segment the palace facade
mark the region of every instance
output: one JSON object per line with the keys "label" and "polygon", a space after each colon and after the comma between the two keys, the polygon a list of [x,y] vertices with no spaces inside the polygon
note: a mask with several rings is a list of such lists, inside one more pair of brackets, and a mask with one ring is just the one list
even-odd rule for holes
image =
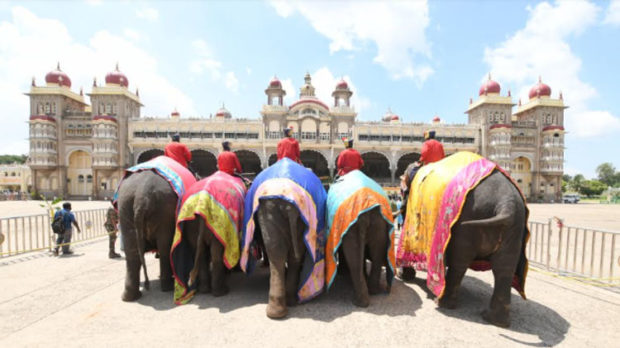
{"label": "palace facade", "polygon": [[436,115],[431,123],[405,122],[390,110],[375,122],[358,121],[354,106],[350,104],[352,93],[345,81],[340,81],[334,88],[331,101],[318,100],[309,74],[305,75],[298,100],[289,105],[284,104],[285,91],[277,78],[272,79],[265,90],[266,100],[257,119],[236,118],[223,106],[210,118],[183,118],[176,109],[167,118],[141,117],[139,91],[130,92],[128,78],[117,69],[106,75],[104,84],[94,82],[87,102],[83,92],[73,93],[69,76],[58,68],[45,75],[45,86],[37,86],[34,79],[27,95],[30,99],[30,155],[28,164],[32,171],[33,190],[41,194],[77,199],[95,198],[102,199],[111,197],[126,168],[162,154],[171,134],[180,133],[181,139],[192,151],[194,169],[204,177],[216,170],[216,158],[220,151],[222,141],[231,140],[245,172],[257,173],[276,161],[276,148],[284,127],[292,127],[296,138],[300,141],[302,162],[322,178],[334,175],[337,157],[343,146],[340,139],[345,136],[353,139],[365,162],[363,171],[383,185],[396,185],[406,166],[419,158],[425,130],[435,130],[448,155],[461,150],[476,152],[496,162],[510,172],[530,201],[561,201],[561,177],[563,173],[564,138],[563,115],[565,107],[561,95],[555,100],[551,95],[551,88],[540,81],[530,89],[528,102],[515,106],[509,93],[501,96],[501,86],[490,78],[480,87],[478,100],[471,100],[467,109],[468,121],[464,124],[446,124]]}

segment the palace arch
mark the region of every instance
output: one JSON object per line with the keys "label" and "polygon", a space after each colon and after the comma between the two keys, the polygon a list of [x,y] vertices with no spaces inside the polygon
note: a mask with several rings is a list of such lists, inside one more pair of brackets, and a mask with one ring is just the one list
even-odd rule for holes
{"label": "palace arch", "polygon": [[364,162],[364,165],[361,171],[374,180],[380,183],[386,183],[391,182],[391,177],[390,166],[388,158],[384,155],[380,153],[372,151],[373,152],[366,152],[361,155]]}
{"label": "palace arch", "polygon": [[529,159],[525,157],[517,157],[514,161],[513,166],[514,166],[511,172],[511,176],[517,183],[519,187],[527,199],[531,199],[532,168],[531,163]]}
{"label": "palace arch", "polygon": [[259,174],[262,170],[260,158],[255,152],[248,150],[237,150],[235,152],[240,162],[242,169],[244,173],[252,173],[251,177]]}
{"label": "palace arch", "polygon": [[277,160],[277,154],[273,154],[269,156],[268,161],[268,166],[270,166],[274,164]]}
{"label": "palace arch", "polygon": [[302,164],[306,167],[311,168],[316,175],[320,177],[331,176],[328,167],[328,163],[325,157],[319,152],[312,150],[304,150],[300,152],[300,157]]}
{"label": "palace arch", "polygon": [[67,182],[68,192],[70,196],[87,196],[92,194],[93,181],[92,170],[92,159],[89,153],[82,150],[75,150],[69,156],[67,170]]}
{"label": "palace arch", "polygon": [[402,156],[398,159],[396,172],[395,173],[395,178],[398,182],[398,178],[403,175],[407,167],[408,166],[416,161],[418,161],[420,157],[420,153],[407,153]]}
{"label": "palace arch", "polygon": [[203,178],[208,176],[214,173],[217,169],[217,159],[214,154],[208,151],[200,149],[196,149],[191,151],[192,157],[191,166],[192,168],[198,176]]}
{"label": "palace arch", "polygon": [[164,155],[164,151],[159,149],[151,149],[143,152],[139,155],[137,159],[136,164],[139,164],[150,160],[154,158],[159,156]]}

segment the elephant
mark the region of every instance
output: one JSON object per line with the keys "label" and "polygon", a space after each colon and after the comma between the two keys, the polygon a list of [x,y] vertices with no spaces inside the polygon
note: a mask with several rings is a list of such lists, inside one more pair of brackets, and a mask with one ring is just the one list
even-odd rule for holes
{"label": "elephant", "polygon": [[[519,286],[521,295],[525,298],[523,291],[524,278],[527,271],[527,261],[524,254],[525,244],[529,235],[527,228],[528,211],[523,198],[518,188],[504,172],[492,162],[482,159],[488,163],[491,172],[466,194],[459,219],[451,226],[451,235],[444,254],[447,270],[445,276],[445,287],[437,302],[440,307],[450,309],[456,308],[459,287],[467,269],[476,263],[485,265],[480,270],[491,268],[494,276],[495,284],[489,308],[482,312],[483,319],[496,326],[509,327],[510,320],[511,285],[514,286],[513,278],[522,282]],[[402,276],[403,280],[411,280],[415,275],[413,268],[404,267]],[[428,204],[426,197],[423,204]],[[433,165],[441,165],[441,161]]]}
{"label": "elephant", "polygon": [[[345,261],[350,274],[354,290],[353,304],[360,307],[367,307],[369,303],[369,294],[378,294],[386,291],[381,287],[380,278],[383,266],[387,266],[386,273],[387,291],[389,292],[394,273],[393,224],[392,212],[386,194],[377,183],[358,170],[354,170],[343,176],[330,186],[327,199],[327,210],[328,232],[326,247],[326,271],[327,287],[329,288],[334,280],[337,269],[336,254],[343,255],[345,260],[340,260],[341,264]],[[370,275],[366,271],[366,258],[371,261]]]}
{"label": "elephant", "polygon": [[266,252],[269,259],[270,277],[269,300],[266,312],[267,316],[272,319],[283,318],[288,314],[287,306],[293,306],[297,304],[297,292],[301,267],[306,251],[303,239],[303,234],[306,227],[296,206],[283,199],[268,199],[260,201],[256,216]]}
{"label": "elephant", "polygon": [[173,281],[170,260],[170,249],[174,235],[177,200],[177,195],[167,180],[152,171],[140,171],[132,174],[124,179],[118,190],[117,206],[119,211],[120,225],[126,257],[126,272],[125,287],[122,297],[122,301],[135,301],[141,297],[139,286],[141,264],[144,270],[145,289],[150,289],[144,256],[144,252],[155,249],[159,252],[161,291],[173,291]]}
{"label": "elephant", "polygon": [[305,302],[317,296],[323,291],[325,282],[325,203],[327,195],[319,178],[310,170],[287,158],[283,158],[259,174],[253,182],[245,198],[244,218],[240,264],[243,271],[250,273],[256,264],[257,248],[261,241],[269,261],[270,277],[269,301],[265,312],[269,318],[282,318],[288,314],[288,306],[292,306],[299,302]]}
{"label": "elephant", "polygon": [[[390,279],[388,279],[388,289],[382,289],[380,282],[380,278],[382,270],[382,266],[386,265],[388,253],[388,247],[390,243],[389,235],[391,227],[388,222],[384,220],[379,207],[376,207],[359,215],[357,222],[352,226],[343,238],[342,245],[343,252],[351,278],[354,290],[354,295],[353,304],[360,307],[368,307],[369,303],[369,295],[379,294],[390,290]],[[371,266],[370,273],[367,277],[365,261],[367,259],[371,260]],[[389,277],[386,273],[386,278]]]}
{"label": "elephant", "polygon": [[223,261],[224,248],[221,243],[207,226],[203,217],[198,214],[194,220],[183,222],[183,233],[186,237],[193,251],[195,251],[194,266],[190,272],[188,283],[189,288],[197,282],[198,292],[203,293],[210,293],[216,297],[226,295],[229,290],[226,281],[225,265]]}

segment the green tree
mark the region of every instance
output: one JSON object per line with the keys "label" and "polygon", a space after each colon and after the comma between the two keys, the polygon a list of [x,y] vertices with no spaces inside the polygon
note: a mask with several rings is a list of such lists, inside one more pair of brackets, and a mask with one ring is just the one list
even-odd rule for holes
{"label": "green tree", "polygon": [[603,163],[596,168],[596,172],[598,176],[598,180],[608,186],[615,186],[617,178],[617,173],[615,167],[611,163],[607,162]]}
{"label": "green tree", "polygon": [[607,187],[607,185],[602,182],[598,180],[586,180],[583,184],[581,188],[580,193],[589,197],[593,196],[597,196],[601,194]]}
{"label": "green tree", "polygon": [[568,174],[563,174],[562,179],[563,181],[570,182],[572,179],[572,177]]}
{"label": "green tree", "polygon": [[580,192],[582,187],[583,187],[585,181],[585,177],[581,174],[576,174],[572,179],[569,185],[571,189],[577,192]]}
{"label": "green tree", "polygon": [[0,164],[8,164],[17,163],[21,164],[25,163],[27,159],[27,155],[0,155]]}

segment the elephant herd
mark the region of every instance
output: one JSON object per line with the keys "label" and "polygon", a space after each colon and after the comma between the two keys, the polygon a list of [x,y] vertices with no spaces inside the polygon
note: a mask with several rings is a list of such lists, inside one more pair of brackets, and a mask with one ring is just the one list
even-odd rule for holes
{"label": "elephant herd", "polygon": [[[261,172],[252,183],[248,190],[241,193],[244,200],[239,212],[220,215],[191,213],[191,221],[177,224],[182,202],[188,203],[187,194],[182,198],[169,179],[154,170],[137,171],[125,176],[118,188],[115,203],[118,210],[126,258],[126,275],[122,301],[134,301],[140,298],[140,272],[144,271],[144,289],[150,289],[144,256],[145,252],[156,250],[159,254],[161,290],[178,292],[178,280],[184,277],[174,271],[172,248],[181,234],[188,244],[183,250],[191,260],[186,266],[184,285],[195,293],[210,293],[215,296],[225,295],[229,291],[226,281],[227,268],[231,269],[238,264],[248,273],[252,270],[254,259],[263,255],[263,262],[269,264],[270,274],[269,299],[265,314],[270,318],[281,318],[287,315],[287,307],[309,300],[329,288],[333,281],[339,255],[343,255],[353,284],[354,296],[352,300],[357,307],[368,307],[370,295],[389,291],[396,264],[393,220],[387,197],[378,185],[359,171],[353,171],[338,179],[326,193],[319,178],[309,169],[285,158]],[[447,245],[445,255],[445,289],[437,302],[442,307],[455,308],[458,289],[466,270],[476,260],[488,261],[495,277],[495,285],[489,308],[483,314],[483,318],[494,325],[509,327],[510,288],[524,242],[523,233],[527,219],[527,210],[518,190],[503,174],[496,170],[468,193],[459,219],[452,227],[452,238]],[[232,225],[236,231],[225,238],[217,226]],[[404,266],[403,278],[416,276],[412,268]],[[213,192],[203,192],[201,200],[219,197]],[[217,184],[211,190],[234,190],[224,184]],[[380,276],[386,274],[387,288],[382,288]],[[347,191],[334,189],[347,183],[352,188]],[[342,207],[341,212],[329,205],[331,201]],[[216,202],[205,207],[226,206]],[[366,265],[367,259],[372,263],[368,274]]]}

